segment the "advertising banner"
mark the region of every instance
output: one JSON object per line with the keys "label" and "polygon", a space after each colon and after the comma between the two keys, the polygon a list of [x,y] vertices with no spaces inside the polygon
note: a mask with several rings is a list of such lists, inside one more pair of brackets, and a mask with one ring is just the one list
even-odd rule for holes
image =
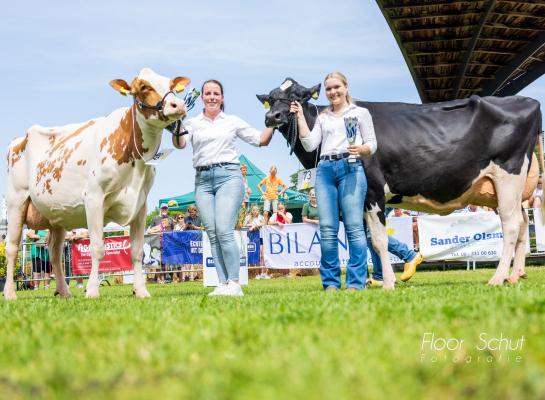
{"label": "advertising banner", "polygon": [[545,222],[541,213],[541,209],[534,209],[533,212],[535,226],[536,244],[538,252],[545,252]]}
{"label": "advertising banner", "polygon": [[248,260],[248,264],[260,264],[260,237],[259,230],[254,231],[248,231],[246,232],[248,240],[247,248]]}
{"label": "advertising banner", "polygon": [[[280,226],[272,225],[266,225],[262,229],[265,265],[270,268],[284,269],[293,268],[319,268],[321,255],[319,226],[314,224],[298,223]],[[345,233],[343,224],[341,222],[338,236],[339,250],[339,255],[341,266],[345,266],[348,260],[348,242]]]}
{"label": "advertising banner", "polygon": [[[105,238],[104,244],[105,248],[105,254],[99,266],[99,273],[114,272],[112,273],[132,270],[132,263],[130,249],[130,242],[129,237],[125,236],[113,237]],[[76,240],[72,246],[72,272],[76,275],[88,275],[91,270],[90,239]]]}
{"label": "advertising banner", "polygon": [[203,259],[202,252],[202,231],[197,230],[193,231],[188,231],[164,232],[162,235],[163,245],[161,257],[164,264],[202,264]]}
{"label": "advertising banner", "polygon": [[161,234],[149,234],[144,236],[143,255],[143,261],[142,263],[144,268],[158,268],[161,264]]}
{"label": "advertising banner", "polygon": [[[418,221],[420,244],[420,251],[426,260],[448,260],[481,261],[499,260],[501,256],[503,247],[503,235],[499,216],[492,212],[474,212],[470,213],[456,213],[445,216],[419,216]],[[529,243],[526,250],[529,252]]]}
{"label": "advertising banner", "polygon": [[[203,283],[204,287],[217,286],[219,281],[214,261],[212,255],[210,243],[207,234],[203,230],[202,244],[203,254]],[[239,248],[240,258],[239,283],[242,285],[248,285],[247,245],[248,239],[245,231],[235,231],[234,234],[236,242]]]}

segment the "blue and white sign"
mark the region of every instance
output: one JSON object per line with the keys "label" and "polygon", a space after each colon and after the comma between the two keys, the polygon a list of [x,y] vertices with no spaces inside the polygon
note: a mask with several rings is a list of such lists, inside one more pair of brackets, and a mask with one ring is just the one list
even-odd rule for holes
{"label": "blue and white sign", "polygon": [[[202,231],[203,257],[203,285],[206,287],[213,287],[218,286],[219,280],[211,250],[210,242],[205,231]],[[242,285],[248,285],[248,268],[247,245],[248,239],[245,231],[234,231],[235,240],[239,248],[240,256],[240,260],[239,283]]]}
{"label": "blue and white sign", "polygon": [[[313,224],[300,223],[280,226],[272,225],[266,225],[262,229],[265,265],[270,268],[284,269],[293,268],[319,268],[321,253],[319,226]],[[345,266],[349,258],[348,251],[348,243],[343,224],[341,222],[338,236],[339,250],[339,257],[341,266]]]}
{"label": "blue and white sign", "polygon": [[[426,260],[449,260],[482,261],[498,260],[501,256],[503,247],[503,235],[499,216],[492,212],[474,212],[472,213],[457,213],[445,216],[426,215],[418,217],[418,224],[420,241],[420,251]],[[526,250],[529,252],[529,243]]]}
{"label": "blue and white sign", "polygon": [[172,264],[176,265],[181,264],[201,264],[203,260],[202,251],[202,231],[176,231],[172,232],[164,232],[162,235],[162,262],[165,264]]}

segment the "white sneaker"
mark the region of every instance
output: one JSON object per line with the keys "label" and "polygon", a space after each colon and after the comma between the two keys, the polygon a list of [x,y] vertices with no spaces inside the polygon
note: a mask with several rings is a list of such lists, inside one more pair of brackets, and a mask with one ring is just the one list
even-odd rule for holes
{"label": "white sneaker", "polygon": [[267,279],[265,280],[270,279],[271,279],[271,276],[267,274],[263,274],[262,280],[263,279]]}
{"label": "white sneaker", "polygon": [[75,288],[78,289],[82,289],[84,288],[83,284],[76,284]]}
{"label": "white sneaker", "polygon": [[213,291],[208,294],[208,296],[217,296],[224,295],[225,293],[228,289],[228,284],[226,283],[220,283]]}
{"label": "white sneaker", "polygon": [[263,279],[263,274],[260,274],[256,275],[255,279],[259,280]]}
{"label": "white sneaker", "polygon": [[240,284],[234,281],[229,281],[227,287],[227,289],[222,294],[222,295],[227,296],[235,296],[237,297],[244,296],[242,289]]}

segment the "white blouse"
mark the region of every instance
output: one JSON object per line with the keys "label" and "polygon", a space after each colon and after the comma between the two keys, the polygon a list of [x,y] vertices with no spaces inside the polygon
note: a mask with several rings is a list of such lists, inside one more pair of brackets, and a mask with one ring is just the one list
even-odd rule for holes
{"label": "white blouse", "polygon": [[301,141],[304,148],[308,151],[313,151],[322,143],[321,155],[329,155],[346,153],[349,145],[346,135],[346,131],[344,121],[344,117],[356,117],[358,120],[358,134],[356,137],[355,145],[360,145],[364,143],[368,145],[372,154],[376,151],[377,143],[371,115],[367,109],[351,104],[339,114],[326,110],[319,115],[312,130]]}
{"label": "white blouse", "polygon": [[185,127],[189,133],[186,137],[187,141],[191,142],[193,150],[193,167],[200,167],[218,163],[239,163],[238,156],[234,143],[237,137],[256,147],[260,146],[261,132],[254,128],[237,116],[226,114],[222,112],[212,121],[202,113],[195,117],[189,119],[184,123]]}

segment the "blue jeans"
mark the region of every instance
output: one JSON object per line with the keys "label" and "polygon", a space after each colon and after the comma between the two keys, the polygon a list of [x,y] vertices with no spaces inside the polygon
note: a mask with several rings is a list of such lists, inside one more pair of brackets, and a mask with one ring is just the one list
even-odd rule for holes
{"label": "blue jeans", "polygon": [[[388,236],[388,251],[404,261],[404,262],[408,262],[416,257],[416,252],[412,249],[408,247],[405,243],[399,241],[392,236]],[[371,255],[373,266],[372,279],[381,281],[383,280],[382,269],[382,264],[379,256],[372,245],[372,241],[370,231],[366,225],[365,229],[367,238],[367,241]]]}
{"label": "blue jeans", "polygon": [[198,209],[210,241],[212,254],[220,283],[224,283],[230,280],[239,280],[240,259],[239,250],[234,235],[234,229],[238,212],[244,196],[244,186],[241,173],[238,164],[230,164],[196,172],[195,181],[195,197]]}
{"label": "blue jeans", "polygon": [[331,286],[341,288],[341,273],[338,249],[339,211],[342,211],[344,225],[348,240],[349,248],[349,258],[346,275],[346,287],[364,289],[367,275],[367,244],[363,226],[364,206],[364,201],[367,189],[367,182],[362,162],[350,163],[345,159],[340,160],[323,160],[318,164],[315,187],[317,199],[320,224],[321,246],[321,252],[320,273],[324,289]]}

